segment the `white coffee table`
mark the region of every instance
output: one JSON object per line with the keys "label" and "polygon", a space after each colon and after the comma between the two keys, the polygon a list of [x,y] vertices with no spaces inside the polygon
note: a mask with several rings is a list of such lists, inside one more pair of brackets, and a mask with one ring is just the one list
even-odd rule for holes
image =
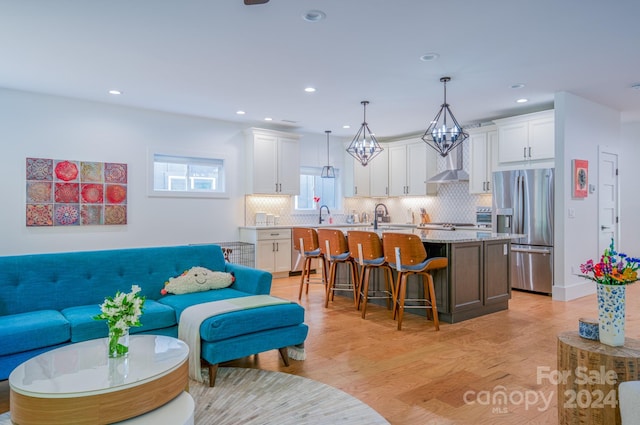
{"label": "white coffee table", "polygon": [[107,339],[97,339],[69,345],[41,354],[25,362],[12,371],[9,378],[10,390],[10,410],[12,421],[21,425],[109,424],[140,416],[166,405],[166,409],[172,406],[184,411],[185,422],[173,423],[189,423],[188,416],[193,421],[193,399],[184,391],[188,386],[188,346],[181,341],[171,337],[151,335],[132,335],[130,339],[130,350],[127,358],[111,359],[107,358]]}

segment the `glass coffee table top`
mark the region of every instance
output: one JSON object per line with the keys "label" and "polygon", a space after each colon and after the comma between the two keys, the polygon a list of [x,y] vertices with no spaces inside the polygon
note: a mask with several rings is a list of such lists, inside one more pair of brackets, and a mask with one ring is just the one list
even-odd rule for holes
{"label": "glass coffee table top", "polygon": [[102,394],[113,391],[118,391],[154,380],[174,370],[185,362],[188,356],[188,346],[180,340],[166,336],[150,335],[131,335],[129,353],[126,358],[109,359],[107,355],[107,339],[103,338],[71,344],[39,355],[23,363],[12,372],[9,379],[11,389],[20,394],[50,398],[65,397],[72,395],[83,395]]}

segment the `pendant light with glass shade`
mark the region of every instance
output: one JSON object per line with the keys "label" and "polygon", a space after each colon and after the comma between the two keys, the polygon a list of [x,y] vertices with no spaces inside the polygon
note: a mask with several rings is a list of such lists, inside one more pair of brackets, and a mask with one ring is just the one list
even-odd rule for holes
{"label": "pendant light with glass shade", "polygon": [[335,178],[335,171],[333,166],[329,165],[330,163],[329,158],[330,160],[329,153],[329,136],[331,132],[330,130],[326,130],[325,132],[327,135],[327,165],[322,168],[321,174],[321,178]]}
{"label": "pendant light with glass shade", "polygon": [[468,138],[468,134],[463,131],[450,109],[446,99],[446,83],[450,81],[451,77],[443,77],[439,79],[444,85],[444,101],[439,111],[431,123],[422,137],[422,140],[439,153],[443,157],[447,156],[449,152],[459,146],[464,140]]}
{"label": "pendant light with glass shade", "polygon": [[364,167],[383,150],[374,135],[370,130],[366,121],[366,105],[370,103],[367,101],[362,101],[364,112],[364,117],[363,122],[359,130],[347,149],[347,152],[360,162]]}

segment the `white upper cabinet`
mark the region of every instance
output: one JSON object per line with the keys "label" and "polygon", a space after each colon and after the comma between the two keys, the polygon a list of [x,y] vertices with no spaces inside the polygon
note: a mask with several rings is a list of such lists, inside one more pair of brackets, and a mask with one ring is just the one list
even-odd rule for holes
{"label": "white upper cabinet", "polygon": [[[353,196],[361,197],[365,197],[370,196],[370,173],[371,163],[366,166],[362,166],[360,162],[349,155],[349,156],[353,161],[353,179],[354,181]],[[377,157],[373,160],[376,161]]]}
{"label": "white upper cabinet", "polygon": [[533,161],[539,161],[552,160],[555,155],[555,129],[554,110],[495,120],[498,130],[498,163],[529,163]]}
{"label": "white upper cabinet", "polygon": [[383,148],[384,150],[377,155],[369,164],[370,190],[370,196],[375,197],[385,197],[389,195],[389,166],[388,162],[389,154],[388,146],[384,145]]}
{"label": "white upper cabinet", "polygon": [[299,136],[295,134],[252,128],[246,131],[247,185],[247,193],[254,194],[270,194],[293,195],[299,194],[300,184],[300,171]]}
{"label": "white upper cabinet", "polygon": [[488,126],[468,130],[469,134],[470,156],[471,158],[469,170],[469,193],[476,194],[490,193],[492,189],[492,184],[491,177],[496,164],[496,159],[498,136],[496,126]]}
{"label": "white upper cabinet", "polygon": [[388,196],[388,146],[381,144],[383,151],[378,154],[367,166],[362,166],[360,162],[352,157],[350,154],[346,153],[346,169],[344,183],[344,192],[346,197],[383,197]]}
{"label": "white upper cabinet", "polygon": [[389,143],[389,196],[400,196],[411,195],[416,196],[432,194],[437,190],[436,185],[427,184],[427,179],[436,174],[437,168],[437,154],[422,141],[417,142],[413,141],[400,141]]}

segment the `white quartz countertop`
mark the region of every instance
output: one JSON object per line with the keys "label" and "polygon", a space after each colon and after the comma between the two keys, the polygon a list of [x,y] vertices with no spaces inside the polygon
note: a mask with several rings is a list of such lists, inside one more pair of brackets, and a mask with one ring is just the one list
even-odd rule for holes
{"label": "white quartz countertop", "polygon": [[382,228],[375,230],[371,227],[364,228],[340,228],[345,234],[349,230],[363,230],[374,231],[381,236],[385,232],[414,234],[420,237],[423,242],[430,243],[452,243],[473,242],[483,240],[506,240],[517,239],[525,236],[521,234],[493,233],[489,231],[467,230],[437,230],[417,228],[402,228],[398,227]]}
{"label": "white quartz countertop", "polygon": [[[486,230],[471,229],[441,230],[425,229],[417,227],[415,224],[401,224],[385,223],[378,226],[376,231],[381,237],[383,232],[388,232],[414,234],[418,235],[423,242],[432,243],[453,243],[472,242],[482,240],[507,240],[518,239],[525,236],[524,234],[496,233]],[[370,224],[324,224],[322,225],[315,225],[293,226],[289,225],[269,226],[247,226],[241,227],[247,229],[289,229],[295,227],[334,228],[342,230],[345,234],[350,230],[359,230],[374,231]]]}

